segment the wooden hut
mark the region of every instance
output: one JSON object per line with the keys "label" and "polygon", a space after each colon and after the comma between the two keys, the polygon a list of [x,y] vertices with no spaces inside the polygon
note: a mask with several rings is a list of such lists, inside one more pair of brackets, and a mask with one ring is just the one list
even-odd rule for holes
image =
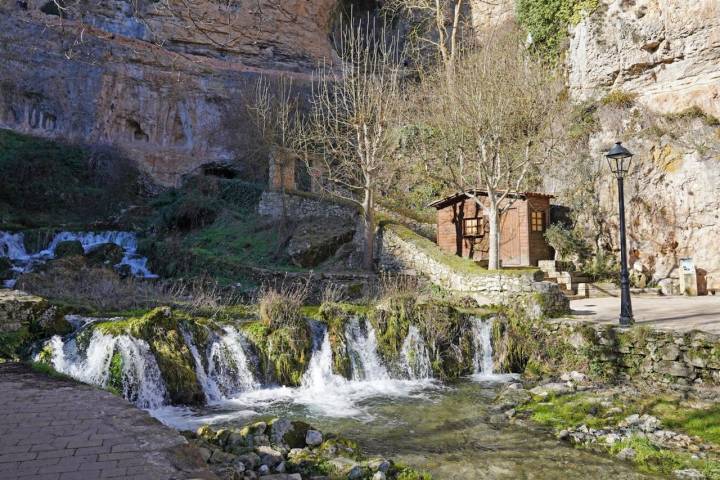
{"label": "wooden hut", "polygon": [[[537,266],[539,260],[549,260],[553,258],[553,251],[544,237],[544,232],[549,224],[551,195],[532,192],[509,193],[503,205],[511,205],[500,218],[500,257],[502,266]],[[437,243],[440,248],[450,253],[482,262],[486,262],[488,258],[488,249],[489,226],[486,215],[474,199],[462,192],[436,201],[428,205],[437,209]],[[480,198],[484,202],[488,202],[487,191],[476,190],[470,193]]]}

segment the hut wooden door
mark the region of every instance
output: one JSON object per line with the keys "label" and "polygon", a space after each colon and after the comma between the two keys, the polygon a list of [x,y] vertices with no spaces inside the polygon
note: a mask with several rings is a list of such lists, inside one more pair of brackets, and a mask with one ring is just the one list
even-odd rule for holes
{"label": "hut wooden door", "polygon": [[517,208],[509,208],[501,218],[501,226],[500,230],[501,234],[500,243],[500,255],[503,266],[516,266],[521,264],[521,256],[520,229],[519,214]]}

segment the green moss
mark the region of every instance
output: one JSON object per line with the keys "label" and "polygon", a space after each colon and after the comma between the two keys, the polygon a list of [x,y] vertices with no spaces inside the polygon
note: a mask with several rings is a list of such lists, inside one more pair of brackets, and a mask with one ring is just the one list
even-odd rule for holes
{"label": "green moss", "polygon": [[626,448],[631,448],[636,452],[633,462],[640,470],[651,473],[660,473],[664,475],[672,475],[675,470],[684,469],[696,469],[702,472],[708,479],[715,480],[720,479],[720,462],[713,460],[706,460],[694,459],[690,453],[672,451],[660,448],[645,437],[633,436],[628,439],[613,444],[610,450],[614,455]]}
{"label": "green moss", "polygon": [[532,37],[532,48],[540,54],[550,60],[556,60],[565,46],[567,35],[568,27],[578,23],[584,15],[593,12],[600,4],[599,0],[517,0],[516,5],[516,13],[518,21]]}
{"label": "green moss", "polygon": [[32,340],[32,336],[29,331],[28,327],[24,326],[14,332],[0,333],[0,361],[5,360],[18,361],[23,357],[24,351]]}
{"label": "green moss", "polygon": [[204,395],[196,377],[194,362],[192,355],[182,337],[181,328],[186,328],[196,322],[204,323],[208,320],[190,317],[186,314],[163,307],[152,310],[142,317],[135,317],[124,320],[96,324],[94,328],[103,333],[115,336],[126,334],[146,341],[149,345],[161,371],[169,395],[172,402],[178,404],[200,404],[204,402]]}
{"label": "green moss", "polygon": [[536,422],[545,426],[551,427],[555,430],[576,427],[583,424],[591,428],[598,429],[617,424],[626,414],[626,410],[622,408],[618,411],[614,410],[618,405],[608,404],[600,399],[581,394],[546,398],[534,400],[520,408],[519,411],[531,412],[531,418]]}
{"label": "green moss", "polygon": [[296,386],[300,385],[302,377],[308,365],[312,352],[312,337],[309,325],[304,322],[299,324],[274,329],[260,321],[244,323],[241,328],[259,354],[261,370],[265,373],[266,381],[276,381],[283,385]]}
{"label": "green moss", "polygon": [[80,147],[31,136],[19,134],[6,130],[0,130],[0,227],[13,229],[43,226],[55,226],[69,229],[73,226],[80,229],[116,211],[121,207],[137,200],[137,172],[128,162],[107,152],[91,152]]}
{"label": "green moss", "polygon": [[116,351],[112,355],[110,364],[109,368],[109,372],[108,387],[117,391],[122,392],[123,390],[123,362],[122,357],[120,353]]}

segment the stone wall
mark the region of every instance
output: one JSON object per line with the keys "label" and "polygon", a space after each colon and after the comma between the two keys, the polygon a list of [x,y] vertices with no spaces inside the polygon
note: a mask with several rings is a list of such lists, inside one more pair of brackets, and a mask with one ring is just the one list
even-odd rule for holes
{"label": "stone wall", "polygon": [[[396,225],[388,225],[381,231],[377,247],[377,261],[380,269],[391,272],[424,276],[434,284],[446,289],[475,298],[480,304],[516,303],[520,301],[531,316],[536,317],[568,311],[568,301],[557,285],[549,282],[542,282],[543,274],[538,270],[486,272],[478,268],[479,273],[463,270],[442,261],[443,256],[448,256],[433,243],[412,233],[409,229]],[[410,240],[408,234],[417,237]]]}
{"label": "stone wall", "polygon": [[566,321],[561,320],[545,324],[546,333],[564,341],[575,349],[576,353],[587,359],[587,374],[642,381],[683,388],[693,385],[720,385],[720,336],[699,331],[677,332],[666,330],[655,330],[640,326],[627,329],[606,325],[599,325],[588,322]]}
{"label": "stone wall", "polygon": [[281,218],[285,215],[296,220],[310,218],[337,217],[348,219],[355,218],[358,214],[358,209],[348,204],[343,204],[322,199],[311,194],[291,194],[278,192],[266,191],[262,194],[258,209],[258,214],[275,218]]}

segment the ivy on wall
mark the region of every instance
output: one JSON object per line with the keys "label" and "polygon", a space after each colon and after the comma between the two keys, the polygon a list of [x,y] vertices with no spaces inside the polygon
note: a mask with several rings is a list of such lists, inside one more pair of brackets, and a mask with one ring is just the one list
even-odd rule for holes
{"label": "ivy on wall", "polygon": [[599,0],[516,0],[516,13],[519,23],[526,29],[532,40],[532,47],[541,55],[550,60],[557,60],[562,49],[567,35],[568,26],[578,24],[584,14],[593,12],[599,5]]}

